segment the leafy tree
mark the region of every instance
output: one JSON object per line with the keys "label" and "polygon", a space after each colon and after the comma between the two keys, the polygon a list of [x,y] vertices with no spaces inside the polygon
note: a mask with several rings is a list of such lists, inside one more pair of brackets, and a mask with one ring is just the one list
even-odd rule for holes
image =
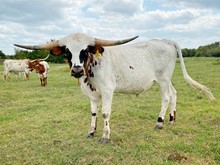
{"label": "leafy tree", "polygon": [[6,59],[6,55],[0,50],[0,59]]}
{"label": "leafy tree", "polygon": [[[48,56],[49,52],[46,50],[35,50],[31,51],[16,49],[15,52],[15,54],[13,58],[16,59],[32,59],[30,60],[38,59],[42,59]],[[50,55],[48,59],[46,60],[47,62],[58,63],[64,63],[64,55],[62,56],[56,56]]]}
{"label": "leafy tree", "polygon": [[195,56],[198,57],[219,57],[218,54],[220,43],[218,42],[214,42],[216,43],[208,44],[210,45],[200,46],[196,51],[196,52]]}
{"label": "leafy tree", "polygon": [[189,49],[186,48],[182,49],[183,58],[184,57],[194,57],[196,53],[196,49]]}
{"label": "leafy tree", "polygon": [[208,54],[212,57],[220,57],[220,47],[216,47],[216,48],[211,49],[207,51],[207,55]]}

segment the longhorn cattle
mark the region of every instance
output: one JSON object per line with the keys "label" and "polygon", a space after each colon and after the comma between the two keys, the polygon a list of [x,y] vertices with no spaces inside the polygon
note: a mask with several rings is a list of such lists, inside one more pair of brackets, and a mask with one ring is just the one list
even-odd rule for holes
{"label": "longhorn cattle", "polygon": [[60,55],[66,52],[72,55],[71,61],[72,63],[71,75],[80,79],[82,91],[90,98],[92,119],[91,122],[91,126],[88,132],[88,137],[93,137],[96,130],[96,125],[98,108],[102,100],[102,115],[104,119],[104,128],[101,140],[102,143],[107,143],[110,138],[110,127],[109,122],[111,113],[111,109],[113,94],[114,92],[139,94],[150,88],[155,81],[159,84],[162,103],[160,113],[157,120],[156,129],[161,129],[163,124],[166,111],[170,104],[170,116],[169,123],[172,124],[176,118],[176,91],[171,82],[171,78],[173,73],[176,61],[177,55],[179,56],[181,66],[185,80],[189,84],[205,94],[211,99],[214,99],[214,97],[209,89],[205,86],[200,84],[192,79],[188,74],[185,67],[180,47],[175,42],[167,40],[152,40],[141,43],[126,45],[121,45],[138,38],[136,37],[117,41],[105,40],[91,37],[81,33],[77,33],[62,38],[47,44],[34,46],[16,45],[15,46],[33,50],[40,49],[50,50],[50,53],[54,55]]}
{"label": "longhorn cattle", "polygon": [[45,61],[43,61],[49,57],[49,56],[44,59],[37,59],[30,61],[28,61],[28,65],[29,69],[37,71],[35,72],[38,73],[40,79],[41,85],[42,86],[46,86],[47,82],[47,77],[49,70],[49,64]]}
{"label": "longhorn cattle", "polygon": [[31,70],[28,68],[28,64],[26,63],[30,60],[26,59],[22,60],[16,60],[8,59],[3,62],[4,68],[4,80],[8,79],[6,78],[10,79],[10,73],[14,73],[19,75],[20,73],[24,73],[26,77],[27,80],[29,80],[29,75]]}

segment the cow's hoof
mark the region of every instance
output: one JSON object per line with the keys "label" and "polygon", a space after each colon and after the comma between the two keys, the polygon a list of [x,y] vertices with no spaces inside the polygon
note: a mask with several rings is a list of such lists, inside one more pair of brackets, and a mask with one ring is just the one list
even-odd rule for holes
{"label": "cow's hoof", "polygon": [[105,138],[101,138],[103,139],[100,139],[100,143],[105,144],[109,143],[110,140]]}
{"label": "cow's hoof", "polygon": [[154,130],[158,131],[156,130],[162,130],[164,128],[160,125],[156,125],[154,129]]}
{"label": "cow's hoof", "polygon": [[94,133],[88,133],[87,138],[93,138],[94,137]]}
{"label": "cow's hoof", "polygon": [[170,121],[169,120],[168,125],[173,125],[174,123],[174,121]]}

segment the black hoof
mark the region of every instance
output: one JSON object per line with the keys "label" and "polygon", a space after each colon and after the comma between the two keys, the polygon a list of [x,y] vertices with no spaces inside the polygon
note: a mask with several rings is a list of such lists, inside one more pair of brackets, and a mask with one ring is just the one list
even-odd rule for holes
{"label": "black hoof", "polygon": [[155,130],[162,130],[164,128],[162,126],[156,125],[154,129]]}
{"label": "black hoof", "polygon": [[93,138],[94,137],[94,133],[89,133],[87,136],[87,138]]}
{"label": "black hoof", "polygon": [[101,138],[103,139],[100,139],[100,143],[105,144],[109,143],[110,140],[105,138]]}
{"label": "black hoof", "polygon": [[169,121],[167,125],[173,125],[174,123],[174,121]]}

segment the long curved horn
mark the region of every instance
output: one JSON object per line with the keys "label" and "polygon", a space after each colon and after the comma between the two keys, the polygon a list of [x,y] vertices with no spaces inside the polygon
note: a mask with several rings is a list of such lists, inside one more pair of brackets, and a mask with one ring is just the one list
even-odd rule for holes
{"label": "long curved horn", "polygon": [[49,53],[48,56],[43,59],[39,59],[42,61],[45,61],[47,59],[49,59],[47,58],[51,55]]}
{"label": "long curved horn", "polygon": [[58,47],[59,45],[58,41],[59,40],[55,41],[42,45],[37,45],[33,46],[27,45],[23,45],[13,44],[16,46],[22,48],[33,50],[50,50],[55,47]]}
{"label": "long curved horn", "polygon": [[47,57],[46,57],[43,59],[36,59],[29,61],[32,62],[33,62],[37,60],[38,61],[45,61],[47,58],[48,60],[48,58],[50,54],[48,54]]}
{"label": "long curved horn", "polygon": [[127,39],[121,40],[112,41],[114,40],[107,40],[95,38],[95,45],[102,46],[111,46],[124,44],[133,40],[139,37],[140,36],[135,36],[135,37]]}

